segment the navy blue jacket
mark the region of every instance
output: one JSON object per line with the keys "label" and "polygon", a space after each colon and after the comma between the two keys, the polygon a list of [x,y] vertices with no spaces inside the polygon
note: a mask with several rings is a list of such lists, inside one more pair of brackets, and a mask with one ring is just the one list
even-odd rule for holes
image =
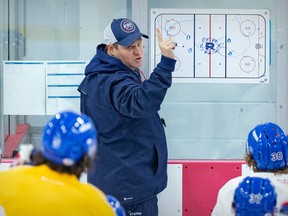
{"label": "navy blue jacket", "polygon": [[87,66],[85,70],[85,77],[78,89],[81,94],[81,112],[91,117],[95,124],[98,134],[98,140],[97,155],[95,159],[93,168],[88,171],[88,181],[101,189],[104,193],[114,195],[123,205],[137,203],[156,195],[166,188],[167,184],[167,148],[165,132],[158,113],[166,93],[172,82],[172,72],[175,66],[175,60],[162,56],[160,62],[154,70],[149,79],[141,82],[137,74],[127,67],[119,60],[110,56],[104,51],[105,45],[100,43],[97,48],[97,53]]}

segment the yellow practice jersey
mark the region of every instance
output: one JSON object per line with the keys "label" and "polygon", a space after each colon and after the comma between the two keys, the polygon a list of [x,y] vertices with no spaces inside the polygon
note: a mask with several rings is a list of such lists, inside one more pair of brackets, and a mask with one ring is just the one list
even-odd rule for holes
{"label": "yellow practice jersey", "polygon": [[62,174],[52,170],[44,164],[39,166],[21,166],[13,168],[7,171],[0,172],[0,215],[4,213],[5,216],[56,216],[104,216],[115,216],[114,212],[107,201],[103,192],[89,184],[81,183],[74,175]]}

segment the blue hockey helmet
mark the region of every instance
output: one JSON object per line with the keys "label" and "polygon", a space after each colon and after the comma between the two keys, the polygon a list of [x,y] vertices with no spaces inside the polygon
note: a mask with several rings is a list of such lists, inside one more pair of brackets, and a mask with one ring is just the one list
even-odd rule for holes
{"label": "blue hockey helmet", "polygon": [[243,179],[235,190],[234,195],[233,205],[236,215],[237,216],[260,216],[273,215],[277,201],[277,195],[274,187],[270,180],[266,178],[254,177],[250,177],[248,176]]}
{"label": "blue hockey helmet", "polygon": [[125,210],[124,209],[120,203],[114,196],[110,195],[106,195],[108,201],[116,214],[116,216],[126,216]]}
{"label": "blue hockey helmet", "polygon": [[69,111],[61,112],[55,115],[43,128],[42,145],[41,151],[44,157],[49,160],[58,164],[67,166],[71,166],[80,161],[81,158],[86,154],[94,155],[96,151],[96,139],[97,135],[96,130],[92,121],[90,118],[83,114],[79,114]]}
{"label": "blue hockey helmet", "polygon": [[246,149],[247,153],[252,155],[252,157],[256,162],[256,167],[260,170],[272,170],[279,169],[283,168],[287,166],[288,152],[288,145],[287,136],[279,126],[273,123],[264,123],[258,125],[253,129],[249,132],[247,143],[247,147]]}

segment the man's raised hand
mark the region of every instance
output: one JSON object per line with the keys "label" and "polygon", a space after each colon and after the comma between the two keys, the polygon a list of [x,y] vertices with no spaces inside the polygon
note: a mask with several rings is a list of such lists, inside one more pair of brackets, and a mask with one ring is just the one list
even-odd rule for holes
{"label": "man's raised hand", "polygon": [[173,50],[174,48],[175,50],[175,45],[172,39],[170,38],[165,38],[164,40],[162,36],[159,28],[156,29],[157,33],[157,36],[159,47],[161,51],[161,53],[162,55],[172,59],[176,58],[175,57]]}

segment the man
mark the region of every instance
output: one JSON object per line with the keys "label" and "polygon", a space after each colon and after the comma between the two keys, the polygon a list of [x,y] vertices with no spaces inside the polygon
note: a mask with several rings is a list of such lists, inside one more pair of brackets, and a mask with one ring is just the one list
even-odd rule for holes
{"label": "man", "polygon": [[[266,178],[270,180],[275,187],[277,195],[277,204],[275,212],[279,212],[282,204],[288,200],[288,185],[282,182],[283,178],[287,182],[288,178],[284,178],[288,172],[288,141],[287,137],[281,128],[277,125],[273,123],[264,123],[258,125],[253,129],[250,132],[248,136],[245,159],[248,166],[252,168],[254,172],[251,176]],[[234,190],[245,177],[246,176],[240,176],[230,180],[219,190],[216,204],[213,209],[212,216],[236,216],[231,205],[233,198]]]}
{"label": "man", "polygon": [[157,194],[164,190],[167,184],[167,148],[165,132],[158,112],[168,89],[172,83],[172,73],[175,67],[176,60],[173,51],[175,45],[170,38],[163,39],[158,28],[157,31],[158,44],[162,54],[160,62],[154,70],[150,77],[142,82],[140,69],[143,59],[143,52],[142,37],[149,38],[146,34],[141,33],[137,25],[131,20],[122,18],[113,20],[106,28],[104,32],[104,38],[105,44],[98,45],[96,54],[85,69],[85,77],[78,89],[81,93],[81,111],[92,118],[98,131],[98,150],[94,168],[88,172],[88,181],[98,187],[106,193],[115,196],[125,208],[127,215],[158,216]]}
{"label": "man", "polygon": [[20,165],[5,171],[0,172],[0,215],[15,216],[23,215],[36,216],[44,216],[59,215],[64,216],[79,215],[84,216],[101,215],[114,216],[115,214],[107,199],[103,192],[91,185],[80,183],[79,178],[91,161],[96,149],[96,131],[92,122],[87,116],[78,114],[71,112],[64,112],[55,115],[47,124],[44,128],[43,133],[41,150],[33,152],[32,163],[36,166],[24,165]]}
{"label": "man", "polygon": [[235,211],[235,216],[266,216],[270,215],[270,216],[274,215],[276,203],[277,203],[277,195],[274,186],[269,179],[265,178],[255,177],[251,177],[247,176],[240,182],[234,193],[234,197],[232,206]]}

